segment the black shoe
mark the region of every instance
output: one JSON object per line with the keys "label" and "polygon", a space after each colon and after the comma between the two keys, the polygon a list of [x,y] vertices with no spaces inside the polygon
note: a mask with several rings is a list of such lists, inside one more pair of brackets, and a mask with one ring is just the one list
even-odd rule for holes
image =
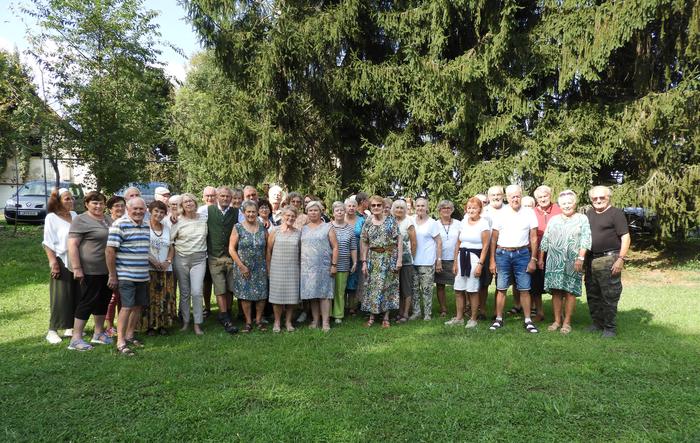
{"label": "black shoe", "polygon": [[616,331],[612,329],[604,329],[601,335],[602,338],[615,338],[616,336]]}
{"label": "black shoe", "polygon": [[223,325],[226,332],[230,334],[235,334],[239,332],[239,328],[235,326],[229,321],[228,321],[223,324]]}
{"label": "black shoe", "polygon": [[211,310],[209,309],[204,309],[203,312],[203,318],[206,319],[211,316]]}
{"label": "black shoe", "polygon": [[594,332],[600,332],[604,329],[598,325],[594,323],[585,329],[586,332],[596,333]]}

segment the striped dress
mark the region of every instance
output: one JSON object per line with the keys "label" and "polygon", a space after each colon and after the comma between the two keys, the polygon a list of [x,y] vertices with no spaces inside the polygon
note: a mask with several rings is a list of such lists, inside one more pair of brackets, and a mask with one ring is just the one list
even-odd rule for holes
{"label": "striped dress", "polygon": [[269,288],[269,302],[275,304],[287,304],[291,305],[299,303],[300,299],[299,285],[300,281],[300,248],[301,232],[296,229],[293,231],[283,231],[276,228],[275,236],[270,265],[269,274],[270,279]]}
{"label": "striped dress", "polygon": [[351,251],[357,251],[357,245],[354,233],[354,226],[347,224],[343,225],[345,226],[339,227],[332,225],[336,235],[338,246],[338,256],[336,268],[337,272],[349,272],[352,265],[351,255]]}

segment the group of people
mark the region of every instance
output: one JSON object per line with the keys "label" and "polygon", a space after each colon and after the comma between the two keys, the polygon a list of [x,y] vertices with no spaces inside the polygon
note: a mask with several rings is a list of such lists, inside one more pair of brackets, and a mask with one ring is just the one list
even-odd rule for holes
{"label": "group of people", "polygon": [[[165,335],[179,318],[183,329],[202,335],[204,319],[211,314],[210,296],[213,289],[221,325],[228,333],[266,331],[269,317],[274,331],[294,331],[294,313],[300,311],[297,323],[310,319],[308,327],[326,331],[359,309],[367,314],[367,328],[380,321],[383,328],[412,320],[432,318],[433,286],[436,290],[440,316],[447,317],[446,286],[454,286],[456,315],[444,324],[475,328],[485,318],[488,288],[496,276],[495,313],[489,330],[503,329],[506,292],[512,286],[516,305],[509,312],[523,315],[523,328],[529,333],[539,333],[537,322],[543,321],[542,293],[552,294],[553,321],[546,329],[568,334],[577,297],[581,296],[584,275],[592,323],[589,329],[608,337],[615,337],[617,304],[622,290],[620,276],[631,241],[623,211],[611,206],[611,189],[600,185],[588,191],[592,206],[585,215],[577,211],[578,196],[571,190],[559,192],[556,204],[549,186],[538,186],[528,208],[519,185],[496,186],[467,200],[462,221],[453,218],[455,207],[449,199],[437,203],[437,218],[430,218],[427,198],[393,200],[360,192],[327,208],[320,199],[272,186],[262,200],[256,188],[205,187],[201,206],[193,194],[172,195],[167,188],[157,187],[154,201],[147,206],[136,187],[108,199],[100,192],[89,192],[84,199],[86,211],[79,215],[73,211],[74,199],[68,189],[55,189],[49,200],[43,243],[51,269],[49,330],[45,339],[54,344],[62,342],[61,329],[70,340],[68,349],[82,351],[115,342],[120,355],[133,355],[143,345],[136,332]],[[92,338],[85,340],[84,327],[91,314],[95,324]],[[243,318],[241,330],[234,325],[234,310]]]}

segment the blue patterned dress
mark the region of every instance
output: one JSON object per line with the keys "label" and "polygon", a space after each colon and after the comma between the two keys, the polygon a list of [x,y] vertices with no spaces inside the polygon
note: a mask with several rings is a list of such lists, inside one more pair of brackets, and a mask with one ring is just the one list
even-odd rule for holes
{"label": "blue patterned dress", "polygon": [[334,278],[331,274],[332,248],[329,238],[331,223],[324,223],[313,229],[305,224],[301,231],[301,248],[300,295],[302,300],[321,299],[334,299]]}
{"label": "blue patterned dress", "polygon": [[576,296],[581,296],[582,291],[581,287],[582,273],[576,272],[574,265],[580,249],[591,249],[591,232],[588,218],[582,214],[576,213],[568,218],[562,215],[556,215],[549,221],[541,242],[540,248],[547,253],[545,272],[545,291],[556,290],[564,291]]}
{"label": "blue patterned dress", "polygon": [[234,292],[239,299],[249,301],[260,301],[268,298],[268,277],[265,252],[266,251],[265,228],[262,222],[258,221],[258,230],[254,233],[247,231],[240,222],[234,225],[239,237],[237,247],[237,251],[241,260],[250,271],[250,277],[246,279],[242,275],[238,266],[234,262]]}
{"label": "blue patterned dress", "polygon": [[374,225],[370,219],[363,226],[361,237],[363,242],[367,242],[370,248],[389,248],[392,252],[377,252],[370,249],[367,256],[368,277],[364,281],[364,291],[361,309],[372,314],[379,314],[399,308],[399,274],[395,270],[398,257],[398,238],[400,234],[398,225],[392,216],[386,217],[382,225]]}

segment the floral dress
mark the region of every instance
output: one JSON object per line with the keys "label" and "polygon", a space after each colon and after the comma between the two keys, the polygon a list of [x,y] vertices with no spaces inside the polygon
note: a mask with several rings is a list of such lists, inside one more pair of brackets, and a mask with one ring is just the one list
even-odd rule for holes
{"label": "floral dress", "polygon": [[569,217],[557,215],[550,220],[543,236],[540,248],[547,253],[545,272],[545,291],[558,290],[567,292],[576,296],[581,296],[582,291],[581,287],[582,273],[576,272],[574,265],[580,249],[591,249],[591,233],[589,221],[585,215],[577,213]]}
{"label": "floral dress", "polygon": [[238,266],[234,262],[234,292],[239,299],[249,301],[260,301],[268,298],[268,277],[265,252],[266,250],[265,228],[262,222],[258,221],[258,230],[254,233],[247,231],[240,222],[234,225],[239,237],[237,247],[237,251],[241,260],[250,271],[250,277],[246,279],[242,275]]}
{"label": "floral dress", "polygon": [[321,225],[313,229],[306,225],[301,229],[301,252],[300,295],[302,300],[321,299],[334,299],[334,278],[331,274],[332,248],[329,238],[329,232],[332,227],[330,223],[322,223]]}
{"label": "floral dress", "polygon": [[[368,243],[370,249],[367,256],[368,277],[364,281],[364,291],[361,309],[372,314],[378,314],[399,308],[399,275],[395,272],[398,255],[398,238],[400,234],[398,225],[393,217],[386,217],[382,225],[374,225],[370,219],[363,226],[361,236],[362,241]],[[379,252],[371,250],[371,248],[390,248],[391,252]]]}

